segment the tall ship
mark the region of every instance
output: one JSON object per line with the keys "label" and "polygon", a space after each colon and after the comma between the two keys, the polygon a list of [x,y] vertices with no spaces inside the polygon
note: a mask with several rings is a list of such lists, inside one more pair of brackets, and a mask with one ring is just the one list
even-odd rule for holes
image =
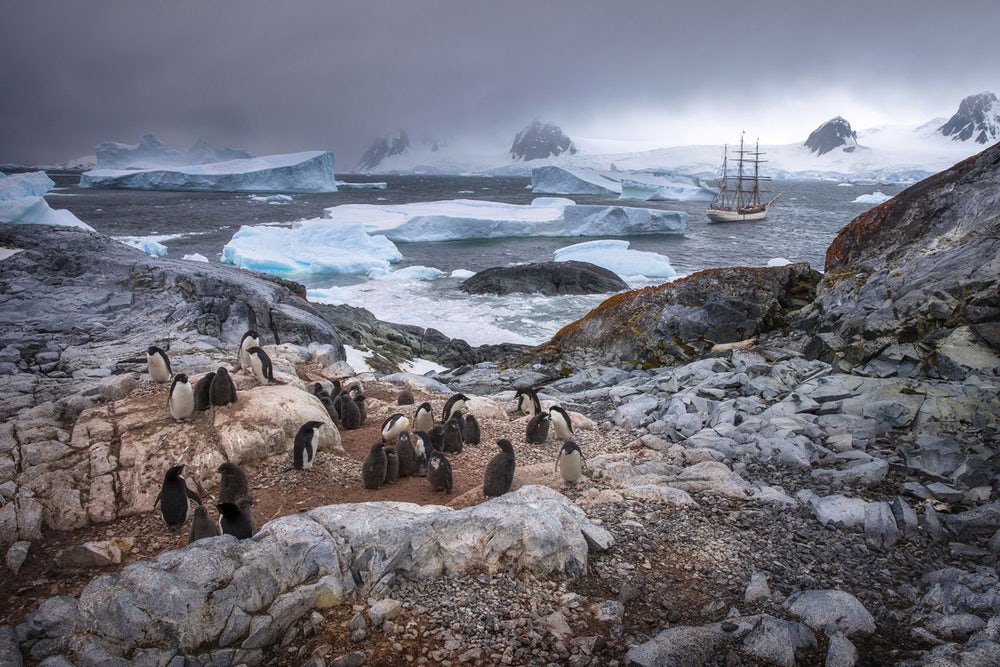
{"label": "tall ship", "polygon": [[759,166],[762,162],[758,141],[753,150],[745,149],[743,136],[741,134],[739,150],[735,154],[736,169],[731,171],[728,146],[724,150],[721,176],[718,181],[719,192],[708,208],[707,213],[710,222],[731,222],[764,220],[771,207],[780,196],[780,194],[768,199],[770,192],[760,186],[771,179],[759,176]]}

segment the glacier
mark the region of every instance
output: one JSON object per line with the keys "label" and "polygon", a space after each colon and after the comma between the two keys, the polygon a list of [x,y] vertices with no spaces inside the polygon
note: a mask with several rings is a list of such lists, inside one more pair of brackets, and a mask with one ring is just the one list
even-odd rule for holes
{"label": "glacier", "polygon": [[69,211],[61,209],[52,209],[43,197],[55,184],[48,175],[41,171],[6,175],[0,172],[0,223],[17,224],[36,224],[77,227],[94,232],[94,228],[82,221]]}
{"label": "glacier", "polygon": [[560,262],[569,261],[581,261],[590,263],[612,271],[624,279],[633,277],[654,278],[672,278],[678,275],[666,256],[658,253],[629,249],[629,242],[624,240],[604,239],[580,243],[558,249],[553,254],[554,261]]}
{"label": "glacier", "polygon": [[327,151],[308,151],[203,164],[135,170],[95,169],[81,174],[80,188],[113,188],[155,190],[183,190],[244,192],[263,191],[296,192],[338,192],[334,174],[334,154]]}
{"label": "glacier", "polygon": [[567,195],[617,195],[624,200],[657,201],[711,201],[717,193],[715,189],[702,184],[699,178],[673,174],[662,175],[654,173],[613,169],[608,171],[582,168],[569,168],[553,165],[548,165],[531,169],[531,187],[533,192],[540,194]]}

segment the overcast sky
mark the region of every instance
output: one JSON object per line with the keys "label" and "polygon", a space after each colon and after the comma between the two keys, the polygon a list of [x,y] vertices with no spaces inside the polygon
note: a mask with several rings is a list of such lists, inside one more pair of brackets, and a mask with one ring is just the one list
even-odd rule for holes
{"label": "overcast sky", "polygon": [[1000,52],[997,48],[998,0],[955,0],[946,3],[917,0],[688,0],[312,0],[258,1],[10,0],[0,12],[0,163],[47,164],[91,154],[105,139],[131,144],[150,131],[175,148],[186,149],[200,136],[215,145],[265,154],[324,149],[335,151],[337,171],[348,172],[374,138],[405,128],[413,139],[430,134],[457,146],[476,141],[503,153],[517,132],[534,119],[558,123],[572,139],[634,140],[650,147],[697,143],[722,144],[742,128],[765,144],[800,142],[820,123],[841,114],[858,130],[886,123],[916,124],[953,113],[964,96],[988,90],[1000,93]]}

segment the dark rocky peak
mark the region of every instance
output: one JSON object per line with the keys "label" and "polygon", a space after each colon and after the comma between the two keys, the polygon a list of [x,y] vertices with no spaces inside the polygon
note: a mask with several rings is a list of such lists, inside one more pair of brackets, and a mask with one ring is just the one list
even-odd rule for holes
{"label": "dark rocky peak", "polygon": [[838,116],[821,125],[809,135],[804,145],[819,156],[839,148],[844,152],[852,152],[859,148],[857,141],[857,133],[853,131],[849,122],[842,117]]}
{"label": "dark rocky peak", "polygon": [[980,144],[988,144],[1000,139],[1000,101],[993,92],[984,92],[979,94],[968,96],[961,101],[958,111],[944,124],[937,130],[943,135],[957,141],[966,141],[971,139]]}
{"label": "dark rocky peak", "polygon": [[568,136],[556,125],[536,120],[516,135],[510,150],[511,159],[527,161],[561,155],[567,152],[572,155],[576,153],[576,148]]}
{"label": "dark rocky peak", "polygon": [[381,164],[383,160],[389,157],[402,154],[410,149],[410,140],[408,135],[405,131],[401,130],[394,135],[383,136],[375,140],[371,146],[366,150],[356,167],[356,171],[371,171]]}

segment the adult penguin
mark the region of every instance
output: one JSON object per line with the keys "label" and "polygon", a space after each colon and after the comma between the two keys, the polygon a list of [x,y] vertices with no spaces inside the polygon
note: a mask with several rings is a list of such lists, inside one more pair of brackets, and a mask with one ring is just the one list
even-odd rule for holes
{"label": "adult penguin", "polygon": [[456,415],[445,424],[442,442],[440,447],[441,451],[448,453],[462,453],[464,443],[462,433],[464,422],[459,415]]}
{"label": "adult penguin", "polygon": [[318,447],[319,434],[319,430],[324,422],[312,420],[305,423],[300,427],[294,439],[293,454],[293,469],[308,469],[312,467]]}
{"label": "adult penguin", "polygon": [[528,443],[533,444],[542,444],[548,439],[549,428],[551,419],[548,412],[540,412],[531,418],[527,424],[525,438]]}
{"label": "adult penguin", "polygon": [[465,415],[462,433],[463,440],[465,444],[474,445],[480,444],[481,440],[481,430],[478,422],[474,415],[470,413]]}
{"label": "adult penguin", "polygon": [[399,477],[409,477],[417,474],[417,454],[408,432],[403,431],[398,437],[395,446],[399,469]]}
{"label": "adult penguin", "polygon": [[194,389],[188,380],[188,376],[183,373],[179,373],[174,376],[169,392],[168,399],[168,409],[171,417],[178,421],[182,421],[186,420],[193,414],[195,406]]}
{"label": "adult penguin", "polygon": [[344,429],[349,430],[360,429],[362,422],[362,418],[358,404],[348,392],[342,392],[339,397],[339,407],[340,421]]}
{"label": "adult penguin", "polygon": [[529,387],[522,387],[517,389],[515,397],[517,401],[517,410],[523,414],[535,416],[542,411],[540,401],[536,392]]}
{"label": "adult penguin", "polygon": [[234,381],[226,368],[220,366],[217,370],[211,382],[210,389],[210,397],[212,406],[222,406],[237,402],[237,389]]}
{"label": "adult penguin", "polygon": [[433,491],[443,491],[447,494],[451,493],[453,486],[452,466],[446,456],[435,448],[428,453],[427,476],[430,485]]}
{"label": "adult penguin", "polygon": [[203,538],[219,536],[219,529],[209,516],[207,509],[204,505],[200,504],[195,507],[192,524],[189,533],[189,544]]}
{"label": "adult penguin", "polygon": [[441,423],[446,423],[464,407],[465,403],[469,400],[468,397],[460,393],[455,393],[446,402],[443,409]]}
{"label": "adult penguin", "polygon": [[500,450],[488,463],[484,472],[483,491],[485,496],[490,497],[500,496],[510,490],[514,476],[515,466],[515,455],[511,441],[504,439],[499,439],[496,444]]}
{"label": "adult penguin", "polygon": [[161,348],[152,344],[147,350],[147,369],[152,379],[160,383],[165,383],[170,381],[172,374],[171,366],[169,358],[166,352]]}
{"label": "adult penguin", "polygon": [[184,463],[170,467],[166,472],[160,490],[154,501],[154,509],[158,504],[163,519],[169,529],[175,530],[185,523],[187,516],[189,499],[194,501],[198,505],[202,504],[199,496],[188,488],[182,475]]}
{"label": "adult penguin", "polygon": [[549,412],[551,423],[557,437],[562,440],[571,440],[573,437],[573,430],[570,416],[566,410],[559,406],[554,405],[549,408]]}
{"label": "adult penguin", "polygon": [[250,366],[254,376],[261,384],[283,384],[283,382],[276,380],[273,373],[273,365],[271,359],[261,347],[256,346],[248,349],[248,354],[250,361]]}
{"label": "adult penguin", "polygon": [[240,344],[238,353],[240,368],[243,370],[252,372],[251,360],[250,359],[249,350],[254,347],[260,347],[260,339],[256,330],[250,329],[243,334]]}
{"label": "adult penguin", "polygon": [[399,460],[394,446],[385,446],[386,464],[385,482],[387,484],[396,482],[399,478]]}
{"label": "adult penguin", "polygon": [[216,469],[220,476],[218,503],[236,503],[240,498],[249,497],[248,479],[244,470],[237,464],[230,462],[224,462]]}
{"label": "adult penguin", "polygon": [[581,449],[574,441],[570,440],[564,443],[556,459],[555,469],[558,470],[563,481],[574,485],[580,479],[585,464],[585,460]]}
{"label": "adult penguin", "polygon": [[382,487],[386,479],[387,461],[387,457],[385,451],[385,444],[380,440],[372,445],[368,454],[362,465],[362,479],[364,488],[369,489],[378,489]]}
{"label": "adult penguin", "polygon": [[217,507],[220,513],[219,525],[222,533],[234,536],[238,539],[249,539],[256,531],[256,525],[252,515],[253,500],[245,496],[234,503],[220,503]]}
{"label": "adult penguin", "polygon": [[201,377],[195,385],[194,389],[195,411],[207,411],[211,406],[211,383],[215,376],[215,371],[210,371]]}
{"label": "adult penguin", "polygon": [[430,432],[434,425],[434,419],[431,402],[423,402],[416,409],[413,420],[413,431],[419,431]]}
{"label": "adult penguin", "polygon": [[388,444],[393,443],[398,439],[400,434],[406,431],[409,426],[409,419],[399,413],[394,413],[384,420],[381,429],[381,435],[383,442]]}

